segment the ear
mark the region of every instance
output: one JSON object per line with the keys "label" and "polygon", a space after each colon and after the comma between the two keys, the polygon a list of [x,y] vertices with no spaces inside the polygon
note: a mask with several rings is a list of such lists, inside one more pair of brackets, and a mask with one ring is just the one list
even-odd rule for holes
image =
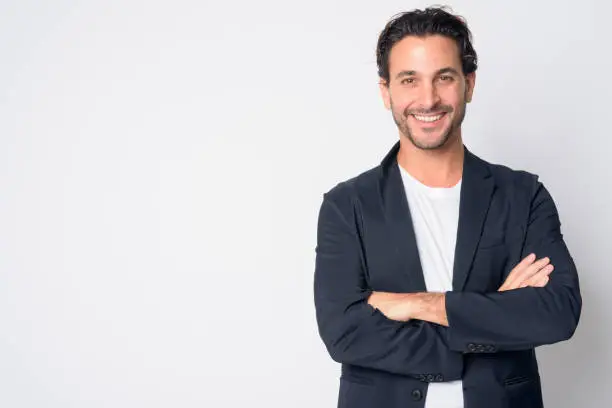
{"label": "ear", "polygon": [[476,76],[476,72],[472,72],[472,73],[466,75],[466,86],[465,97],[466,103],[470,103],[472,99],[475,85]]}
{"label": "ear", "polygon": [[389,110],[391,108],[390,97],[390,93],[388,85],[386,81],[382,78],[380,78],[379,83],[379,88],[383,102],[385,106],[385,108]]}

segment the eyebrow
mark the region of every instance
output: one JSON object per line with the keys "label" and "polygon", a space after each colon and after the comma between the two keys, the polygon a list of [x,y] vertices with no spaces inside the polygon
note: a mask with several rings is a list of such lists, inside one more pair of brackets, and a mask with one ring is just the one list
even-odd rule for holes
{"label": "eyebrow", "polygon": [[[439,75],[447,73],[452,73],[459,76],[459,72],[455,69],[451,67],[440,68],[435,74],[435,75]],[[396,75],[396,79],[407,76],[412,76],[417,74],[417,72],[413,70],[405,70],[400,72]]]}

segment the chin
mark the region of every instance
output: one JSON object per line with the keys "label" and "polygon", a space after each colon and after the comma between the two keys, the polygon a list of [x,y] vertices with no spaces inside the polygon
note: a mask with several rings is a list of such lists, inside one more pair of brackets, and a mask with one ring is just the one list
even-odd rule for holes
{"label": "chin", "polygon": [[412,143],[417,147],[423,150],[431,150],[440,149],[445,147],[451,143],[451,137],[446,138],[442,137],[438,137],[434,139],[430,137],[421,137],[411,138],[409,137]]}

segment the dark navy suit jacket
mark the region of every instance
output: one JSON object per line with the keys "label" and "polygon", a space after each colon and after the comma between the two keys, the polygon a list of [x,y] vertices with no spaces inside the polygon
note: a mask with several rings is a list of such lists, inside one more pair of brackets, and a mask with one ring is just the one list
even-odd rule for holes
{"label": "dark navy suit jacket", "polygon": [[[338,408],[423,408],[429,383],[463,379],[465,408],[541,408],[543,404],[534,347],[566,340],[573,335],[579,320],[582,302],[575,265],[563,240],[557,210],[550,194],[535,175],[486,162],[465,149],[458,230],[453,273],[453,290],[445,295],[449,328],[418,320],[400,322],[389,319],[368,304],[367,299],[372,291],[407,293],[426,291],[409,209],[397,163],[398,141],[378,166],[338,185],[324,194],[318,220],[314,296],[319,333],[331,357],[342,364]],[[528,287],[504,292],[497,291],[514,266],[532,251],[539,258],[548,256],[555,268],[547,285],[541,288]]]}

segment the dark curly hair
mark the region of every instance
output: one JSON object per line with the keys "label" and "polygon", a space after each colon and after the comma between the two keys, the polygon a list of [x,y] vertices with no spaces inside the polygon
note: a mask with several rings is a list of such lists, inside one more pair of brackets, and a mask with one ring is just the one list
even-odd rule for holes
{"label": "dark curly hair", "polygon": [[477,55],[471,43],[472,36],[465,19],[460,16],[452,14],[447,6],[429,7],[423,10],[417,9],[395,15],[386,25],[380,34],[377,44],[376,55],[379,76],[388,86],[390,78],[388,58],[392,47],[406,36],[422,36],[438,34],[454,39],[458,46],[464,75],[477,71]]}

